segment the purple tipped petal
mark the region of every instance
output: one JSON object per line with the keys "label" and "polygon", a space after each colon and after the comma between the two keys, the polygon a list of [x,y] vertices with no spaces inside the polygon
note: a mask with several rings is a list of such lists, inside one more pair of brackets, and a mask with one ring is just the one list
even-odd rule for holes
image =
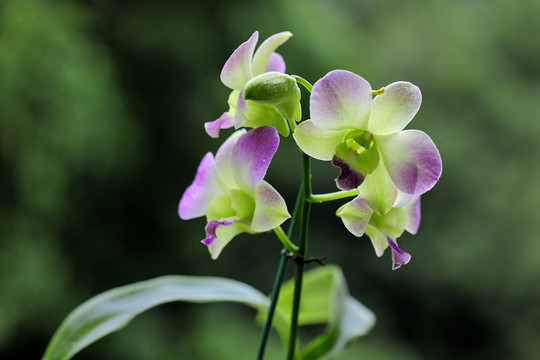
{"label": "purple tipped petal", "polygon": [[231,169],[236,182],[240,189],[246,191],[253,190],[264,177],[269,166],[270,162],[278,147],[280,139],[275,127],[264,126],[249,131],[239,139],[233,149],[231,160]]}
{"label": "purple tipped petal", "polygon": [[398,207],[403,207],[411,200],[414,195],[405,193],[401,191],[398,190],[397,197],[393,206],[393,207],[400,208]]}
{"label": "purple tipped petal", "polygon": [[210,122],[206,122],[204,126],[206,131],[208,135],[214,138],[218,138],[219,136],[220,129],[224,129],[229,128],[233,126],[233,119],[228,112],[226,112],[221,115],[221,117],[215,120]]}
{"label": "purple tipped petal", "polygon": [[421,211],[420,196],[414,196],[403,208],[405,209],[407,216],[407,221],[405,225],[405,230],[414,235],[418,232],[419,227],[421,218]]}
{"label": "purple tipped petal", "polygon": [[383,94],[377,96],[373,99],[370,117],[368,130],[374,134],[383,135],[395,133],[403,129],[412,119],[418,111],[420,107],[422,98],[419,88],[408,82],[396,82],[386,86]]}
{"label": "purple tipped petal", "polygon": [[336,179],[336,183],[338,188],[342,190],[350,190],[355,189],[363,183],[365,177],[361,174],[355,171],[344,161],[336,156],[332,157],[332,165],[340,168],[341,170],[339,175]]}
{"label": "purple tipped petal", "polygon": [[245,84],[252,76],[252,61],[255,48],[258,38],[258,33],[256,30],[251,37],[237,48],[229,58],[223,67],[220,78],[223,83],[228,87],[234,90],[241,90]]}
{"label": "purple tipped petal", "polygon": [[411,255],[407,253],[398,247],[398,246],[391,238],[387,238],[388,243],[391,248],[392,252],[392,269],[395,270],[406,264],[410,261],[411,257]]}
{"label": "purple tipped petal", "polygon": [[221,145],[216,154],[214,165],[214,169],[216,176],[217,180],[222,186],[222,188],[230,188],[234,187],[234,178],[233,173],[231,169],[231,158],[233,149],[238,140],[246,133],[246,130],[242,129],[237,131],[230,135],[225,142]]}
{"label": "purple tipped petal", "polygon": [[197,171],[193,182],[185,191],[179,203],[178,211],[180,218],[186,220],[205,215],[206,209],[213,197],[220,193],[219,187],[217,185],[214,172],[214,160],[213,156],[209,151],[203,158],[197,169]]}
{"label": "purple tipped petal", "polygon": [[423,132],[418,130],[406,130],[395,134],[384,136],[376,136],[376,140],[383,158],[384,164],[390,176],[399,190],[409,194],[422,194],[431,189],[439,179],[442,172],[442,161],[439,152],[437,148],[429,136]]}
{"label": "purple tipped petal", "polygon": [[237,100],[235,114],[233,122],[235,128],[237,129],[243,126],[248,122],[249,118],[248,113],[249,109],[248,102],[244,99],[243,92],[240,92],[240,93]]}
{"label": "purple tipped petal", "polygon": [[334,70],[316,82],[313,88],[310,100],[311,119],[316,126],[325,129],[356,129],[363,130],[367,129],[372,98],[372,92],[371,85],[363,78],[351,72],[342,70]]}
{"label": "purple tipped petal", "polygon": [[264,41],[261,44],[255,53],[253,60],[252,66],[253,72],[253,76],[256,76],[264,72],[270,57],[273,52],[282,44],[289,38],[293,35],[287,31],[272,35]]}
{"label": "purple tipped petal", "polygon": [[201,241],[204,244],[209,246],[213,243],[217,236],[216,235],[216,231],[219,226],[228,226],[232,225],[235,221],[234,220],[230,221],[223,220],[217,221],[219,220],[212,220],[207,223],[207,224],[205,228],[206,236],[206,238]]}
{"label": "purple tipped petal", "polygon": [[280,54],[273,52],[270,56],[266,65],[264,72],[277,72],[284,73],[286,69],[286,65],[284,60],[283,58]]}

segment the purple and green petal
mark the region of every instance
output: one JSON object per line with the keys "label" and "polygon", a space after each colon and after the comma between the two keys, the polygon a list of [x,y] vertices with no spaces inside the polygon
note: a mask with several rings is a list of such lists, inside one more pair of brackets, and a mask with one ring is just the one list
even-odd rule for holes
{"label": "purple and green petal", "polygon": [[411,257],[412,256],[398,247],[398,246],[391,238],[387,238],[388,243],[392,251],[392,270],[395,270],[406,264],[410,261]]}
{"label": "purple and green petal", "polygon": [[249,131],[240,138],[233,148],[230,165],[236,184],[240,189],[248,192],[254,190],[257,185],[264,177],[272,159],[278,147],[280,139],[278,134],[275,128],[268,126],[264,126]]}
{"label": "purple and green petal", "polygon": [[372,92],[371,85],[363,78],[351,72],[343,70],[334,70],[316,82],[312,90],[310,101],[310,105],[311,119],[317,127],[325,129],[355,129],[366,130],[368,123],[372,97]]}
{"label": "purple and green petal", "polygon": [[302,122],[297,126],[293,136],[297,144],[302,150],[303,152],[316,159],[326,161],[332,160],[336,151],[336,147],[343,142],[348,130],[328,130],[317,127],[310,119]]}
{"label": "purple and green petal", "polygon": [[244,232],[251,232],[248,226],[238,221],[233,224],[229,226],[218,226],[215,230],[215,234],[216,236],[213,241],[208,247],[212,259],[217,259],[220,254],[225,246],[237,235]]}
{"label": "purple and green petal", "polygon": [[349,140],[344,143],[339,144],[336,148],[335,154],[331,161],[333,165],[340,168],[340,174],[336,180],[336,183],[339,188],[343,190],[351,190],[356,188],[362,184],[366,176],[370,174],[378,167],[379,161],[379,154],[376,147],[372,146],[368,149],[361,147],[356,143],[349,144]]}
{"label": "purple and green petal", "polygon": [[371,112],[369,120],[368,130],[374,134],[381,135],[393,134],[403,129],[409,123],[419,110],[422,98],[419,88],[408,82],[396,82],[386,86],[383,94],[378,95],[373,99],[371,107]]}
{"label": "purple and green petal", "polygon": [[341,218],[347,230],[357,237],[361,237],[365,232],[367,226],[373,213],[373,211],[362,197],[359,196],[354,199],[340,208],[336,213],[337,216]]}
{"label": "purple and green petal", "polygon": [[217,236],[216,233],[216,229],[220,226],[229,226],[233,224],[234,224],[235,220],[229,220],[231,221],[225,220],[212,220],[207,223],[207,224],[205,228],[206,235],[205,239],[201,240],[202,243],[209,246],[213,243]]}
{"label": "purple and green petal", "polygon": [[431,189],[439,179],[442,171],[442,163],[439,151],[429,136],[423,132],[418,130],[406,130],[395,134],[383,136],[376,136],[376,140],[382,156],[384,164],[390,176],[399,190],[409,194],[422,194]]}
{"label": "purple and green petal", "polygon": [[388,174],[384,166],[381,164],[370,174],[366,178],[359,189],[361,194],[367,202],[368,204],[377,214],[382,215],[391,210],[396,200],[399,191]]}
{"label": "purple and green petal", "polygon": [[264,180],[259,183],[255,189],[255,208],[250,226],[251,230],[257,232],[263,232],[271,230],[280,225],[287,219],[290,217],[285,201],[277,191],[269,184]]}
{"label": "purple and green petal", "polygon": [[369,237],[371,241],[377,256],[381,257],[388,246],[387,238],[386,234],[383,233],[373,226],[368,224],[365,229],[365,233]]}
{"label": "purple and green petal", "polygon": [[407,221],[405,225],[405,230],[414,235],[416,234],[419,228],[421,217],[421,213],[420,196],[414,196],[403,208],[406,213],[407,217]]}
{"label": "purple and green petal", "polygon": [[205,215],[208,206],[213,198],[220,193],[220,191],[216,181],[214,170],[214,160],[213,156],[209,151],[203,158],[197,169],[195,177],[192,183],[185,191],[179,203],[178,211],[180,218],[187,220]]}
{"label": "purple and green petal", "polygon": [[241,90],[247,81],[253,76],[252,71],[252,60],[258,38],[258,33],[256,30],[251,37],[237,48],[229,58],[223,67],[220,78],[223,83],[228,87],[234,90]]}
{"label": "purple and green petal", "polygon": [[254,76],[264,73],[272,53],[282,44],[289,38],[293,35],[287,31],[275,34],[266,39],[259,47],[255,53],[253,57],[252,67],[253,75]]}
{"label": "purple and green petal", "polygon": [[270,55],[270,56],[266,65],[264,72],[277,72],[284,73],[286,69],[286,65],[284,60],[282,56],[275,52]]}
{"label": "purple and green petal", "polygon": [[413,197],[415,195],[405,193],[401,191],[398,190],[398,192],[397,197],[393,206],[394,207],[402,207],[406,205]]}
{"label": "purple and green petal", "polygon": [[232,169],[231,168],[231,158],[234,146],[241,137],[247,132],[245,129],[242,129],[237,131],[230,135],[225,142],[221,145],[216,154],[214,166],[216,177],[218,183],[222,189],[229,189],[235,187],[235,182]]}
{"label": "purple and green petal", "polygon": [[206,122],[204,125],[206,131],[208,135],[214,138],[218,138],[220,130],[230,128],[233,126],[233,118],[228,111],[221,115],[221,117],[215,120],[210,122]]}
{"label": "purple and green petal", "polygon": [[365,179],[365,175],[357,171],[348,163],[344,160],[336,156],[332,157],[332,164],[340,169],[340,173],[336,179],[335,179],[337,187],[342,190],[346,191],[355,189],[361,185]]}

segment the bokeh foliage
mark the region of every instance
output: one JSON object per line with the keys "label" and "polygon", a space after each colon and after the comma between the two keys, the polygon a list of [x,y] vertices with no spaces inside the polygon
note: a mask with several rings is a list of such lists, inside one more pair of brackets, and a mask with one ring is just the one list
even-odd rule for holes
{"label": "bokeh foliage", "polygon": [[[449,1],[331,0],[215,1],[62,1],[3,0],[0,7],[0,359],[38,358],[60,321],[73,307],[95,294],[112,287],[167,274],[229,276],[269,292],[281,247],[272,236],[241,236],[227,247],[219,261],[212,261],[200,242],[204,220],[182,221],[176,215],[177,202],[205,152],[217,150],[220,142],[208,138],[201,125],[225,112],[228,90],[219,82],[219,71],[232,50],[258,28],[262,38],[287,29],[295,36],[279,49],[291,72],[314,82],[331,69],[344,68],[364,76],[376,88],[397,80],[410,80],[423,91],[423,107],[409,127],[427,131],[441,150],[444,169],[440,183],[423,198],[423,221],[418,236],[405,236],[399,244],[414,256],[410,264],[392,273],[389,256],[377,259],[367,239],[354,239],[334,216],[338,203],[313,206],[310,255],[328,255],[329,262],[342,265],[353,295],[377,314],[377,326],[342,358],[359,359],[531,359],[539,353],[540,252],[538,215],[540,211],[540,92],[539,1],[533,0],[514,2],[499,0]],[[121,332],[80,353],[79,359],[164,359],[253,358],[259,329],[253,322],[253,311],[230,305],[172,305],[150,311]],[[267,177],[291,205],[297,190],[299,162],[291,139],[285,138]],[[314,162],[314,191],[332,191],[336,171],[327,164]],[[268,358],[280,357],[279,343],[274,337]]]}

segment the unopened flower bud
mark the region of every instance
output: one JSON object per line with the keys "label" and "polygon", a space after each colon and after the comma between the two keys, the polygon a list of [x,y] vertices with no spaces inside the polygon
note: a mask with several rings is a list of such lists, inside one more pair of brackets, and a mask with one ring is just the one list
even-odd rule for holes
{"label": "unopened flower bud", "polygon": [[253,101],[258,103],[271,105],[275,107],[285,119],[290,119],[299,120],[300,112],[300,103],[301,93],[296,81],[293,77],[279,72],[268,72],[255,77],[248,81],[244,89],[244,99]]}

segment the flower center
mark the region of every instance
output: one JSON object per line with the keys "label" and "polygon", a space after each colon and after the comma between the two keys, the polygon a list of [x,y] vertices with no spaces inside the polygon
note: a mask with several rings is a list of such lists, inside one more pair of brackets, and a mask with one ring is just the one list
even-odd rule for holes
{"label": "flower center", "polygon": [[360,154],[368,150],[373,147],[374,143],[373,136],[369,131],[363,131],[359,133],[353,133],[345,142],[348,148],[355,151]]}

